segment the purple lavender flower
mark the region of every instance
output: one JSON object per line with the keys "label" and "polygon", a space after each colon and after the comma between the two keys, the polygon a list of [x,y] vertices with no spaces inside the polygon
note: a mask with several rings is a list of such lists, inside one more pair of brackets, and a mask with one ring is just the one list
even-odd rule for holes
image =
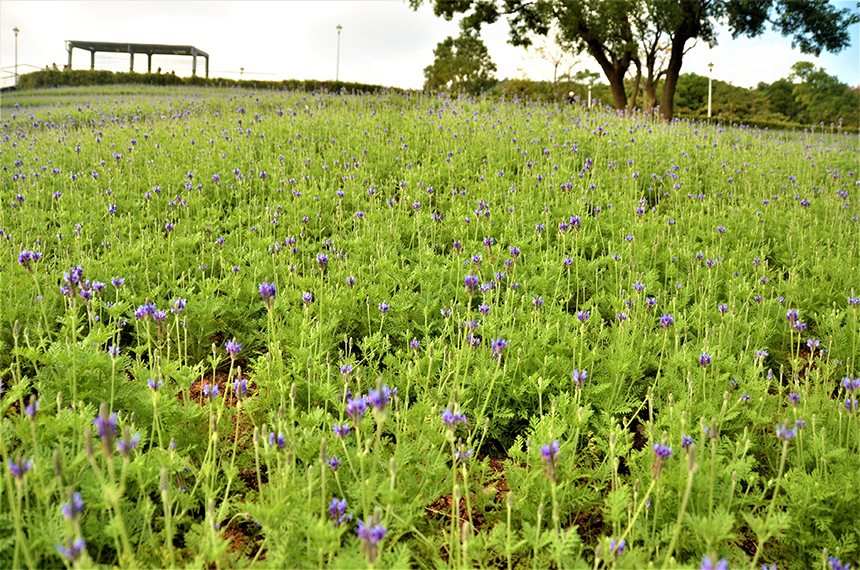
{"label": "purple lavender flower", "polygon": [[705,367],[706,367],[711,364],[712,356],[707,353],[701,353],[699,358],[699,362],[700,366]]}
{"label": "purple lavender flower", "polygon": [[533,297],[532,301],[535,308],[537,311],[543,305],[544,301],[539,295],[537,298]]}
{"label": "purple lavender flower", "polygon": [[359,397],[348,400],[345,408],[347,413],[357,426],[367,409],[367,404],[364,397]]}
{"label": "purple lavender flower", "polygon": [[414,338],[409,343],[411,349],[417,349],[419,348],[421,344],[419,340]]}
{"label": "purple lavender flower", "polygon": [[835,556],[829,555],[828,562],[832,570],[850,570],[850,564],[848,563],[843,564],[840,559]]}
{"label": "purple lavender flower", "polygon": [[390,305],[389,304],[385,302],[381,302],[378,307],[380,311],[383,315],[387,313],[390,309]]}
{"label": "purple lavender flower", "polygon": [[856,296],[857,295],[853,295],[848,297],[848,305],[851,306],[855,307],[860,306],[860,297]]}
{"label": "purple lavender flower", "polygon": [[578,310],[576,316],[577,320],[582,323],[584,323],[588,320],[590,316],[590,311]]}
{"label": "purple lavender flower", "polygon": [[273,305],[276,294],[276,287],[275,283],[269,283],[267,280],[266,282],[259,284],[259,292],[262,298],[267,309],[270,310],[273,308]]}
{"label": "purple lavender flower", "polygon": [[542,460],[546,462],[551,462],[555,460],[560,454],[560,445],[558,440],[555,440],[549,444],[542,445],[540,449],[541,453]]}
{"label": "purple lavender flower", "polygon": [[340,372],[344,377],[349,376],[352,372],[354,367],[350,364],[342,364],[340,368]]}
{"label": "purple lavender flower", "polygon": [[79,538],[72,543],[69,548],[59,544],[55,545],[59,554],[68,560],[72,562],[78,559],[85,549],[85,541],[83,538]]}
{"label": "purple lavender flower", "polygon": [[718,303],[717,310],[722,314],[724,314],[728,312],[728,308],[727,304],[723,303],[719,304]]}
{"label": "purple lavender flower", "polygon": [[111,284],[116,288],[118,288],[124,285],[124,278],[111,277]]}
{"label": "purple lavender flower", "polygon": [[351,276],[349,276],[346,278],[346,282],[350,287],[351,288],[353,287],[356,281],[355,277]]}
{"label": "purple lavender flower", "polygon": [[274,432],[270,432],[269,437],[269,445],[272,446],[277,445],[279,449],[283,449],[285,446],[285,440],[284,435],[281,431],[276,436]]}
{"label": "purple lavender flower", "polygon": [[235,397],[239,399],[244,398],[247,394],[247,379],[242,378],[234,380],[233,386],[234,392]]}
{"label": "purple lavender flower", "polygon": [[786,442],[796,436],[797,431],[797,427],[787,428],[786,424],[776,425],[776,433],[777,437]]}
{"label": "purple lavender flower", "polygon": [[346,516],[347,503],[346,499],[339,499],[335,496],[331,501],[329,507],[330,515],[335,526],[338,526],[343,523],[352,519],[352,514]]}
{"label": "purple lavender flower", "polygon": [[163,385],[163,381],[159,379],[156,383],[152,378],[148,378],[147,383],[148,387],[154,392],[158,392],[156,391]]}
{"label": "purple lavender flower", "polygon": [[93,420],[93,424],[96,426],[98,435],[103,441],[112,444],[117,432],[117,413],[115,412],[107,416],[107,406],[103,405],[98,416]]}
{"label": "purple lavender flower", "polygon": [[674,317],[670,314],[662,314],[659,318],[659,328],[666,330],[670,326],[674,325]]}
{"label": "purple lavender flower", "polygon": [[763,350],[757,350],[756,353],[756,359],[760,361],[763,361],[768,358],[769,354],[767,350],[765,349],[761,349]]}
{"label": "purple lavender flower", "polygon": [[493,356],[494,359],[499,360],[502,349],[508,346],[509,341],[505,340],[501,338],[497,338],[492,341],[491,347],[494,353]]}
{"label": "purple lavender flower", "polygon": [[342,439],[348,436],[350,432],[350,427],[349,422],[345,422],[342,424],[334,423],[333,431],[336,435]]}
{"label": "purple lavender flower", "polygon": [[387,385],[383,385],[380,390],[373,389],[369,390],[367,400],[375,409],[380,410],[384,408],[389,403],[392,392]]}
{"label": "purple lavender flower", "polygon": [[786,317],[789,321],[793,323],[799,318],[799,314],[797,310],[791,309],[787,311]]}
{"label": "purple lavender flower", "polygon": [[682,449],[686,449],[695,443],[694,442],[693,440],[690,436],[686,435],[682,435]]}
{"label": "purple lavender flower", "polygon": [[616,541],[614,538],[609,541],[609,550],[611,555],[618,557],[622,555],[626,545],[626,541],[627,540],[623,539],[616,543]]}
{"label": "purple lavender flower", "polygon": [[230,354],[231,359],[235,359],[241,350],[242,349],[242,345],[236,342],[235,338],[227,341],[225,345],[225,350]]}
{"label": "purple lavender flower", "polygon": [[61,506],[61,511],[64,517],[68,520],[72,520],[75,516],[83,511],[84,503],[81,495],[79,492],[75,492],[72,497],[72,503],[63,503]]}
{"label": "purple lavender flower", "polygon": [[715,565],[708,556],[703,556],[702,563],[700,570],[728,570],[728,562],[726,558],[721,558]]}
{"label": "purple lavender flower", "polygon": [[455,412],[453,412],[447,408],[441,412],[441,418],[448,428],[448,429],[453,430],[456,426],[457,423],[463,423],[464,425],[468,425],[467,417],[459,409]]}
{"label": "purple lavender flower", "polygon": [[797,392],[793,392],[789,394],[788,398],[792,406],[796,407],[801,399],[801,395]]}
{"label": "purple lavender flower", "polygon": [[302,296],[302,300],[303,304],[308,305],[313,301],[313,297],[312,293],[308,292],[304,292]]}
{"label": "purple lavender flower", "polygon": [[463,454],[460,449],[455,450],[455,454],[454,454],[456,461],[462,462],[472,457],[475,450],[471,448]]}
{"label": "purple lavender flower", "polygon": [[360,520],[357,521],[357,528],[356,533],[360,539],[364,541],[364,548],[367,554],[368,560],[371,564],[375,561],[377,554],[377,545],[384,537],[388,531],[380,524],[374,525],[374,517],[369,517],[366,524]]}
{"label": "purple lavender flower", "polygon": [[33,466],[33,462],[32,458],[25,461],[23,459],[19,459],[17,463],[10,458],[7,462],[8,468],[13,477],[20,480],[26,473],[32,469]]}
{"label": "purple lavender flower", "polygon": [[544,473],[550,481],[554,483],[556,481],[557,471],[557,460],[560,455],[560,445],[558,440],[554,440],[549,444],[545,444],[540,447],[542,461]]}
{"label": "purple lavender flower", "polygon": [[326,267],[329,260],[328,256],[324,253],[319,253],[316,258],[319,266],[320,270],[325,270]]}
{"label": "purple lavender flower", "polygon": [[666,459],[671,456],[673,452],[672,448],[662,444],[654,443],[652,449],[655,455],[652,465],[652,475],[655,480],[659,478],[661,472]]}
{"label": "purple lavender flower", "polygon": [[582,385],[585,381],[587,379],[588,375],[587,371],[584,369],[580,371],[575,368],[572,373],[572,379],[577,389],[580,389]]}
{"label": "purple lavender flower", "polygon": [[847,376],[843,378],[842,384],[846,391],[850,393],[860,388],[860,377],[856,378],[852,380],[851,378]]}
{"label": "purple lavender flower", "polygon": [[334,471],[336,471],[343,461],[340,459],[335,455],[330,458],[326,461],[327,465]]}
{"label": "purple lavender flower", "polygon": [[482,313],[482,314],[486,316],[489,312],[491,308],[491,306],[484,303],[483,303],[478,306],[478,311]]}
{"label": "purple lavender flower", "polygon": [[135,309],[134,316],[138,319],[150,320],[154,315],[157,310],[156,305],[152,303],[147,302]]}
{"label": "purple lavender flower", "polygon": [[25,413],[32,421],[39,410],[39,400],[32,396],[30,397],[30,403],[25,406]]}
{"label": "purple lavender flower", "polygon": [[130,437],[130,433],[127,426],[124,429],[123,437],[116,442],[118,451],[122,454],[127,457],[133,450],[137,448],[140,438],[140,433]]}
{"label": "purple lavender flower", "polygon": [[36,252],[29,250],[23,250],[19,253],[18,260],[19,264],[23,266],[29,273],[33,274],[33,269],[31,263],[42,259],[43,256],[41,252]]}
{"label": "purple lavender flower", "polygon": [[469,295],[473,295],[480,282],[479,278],[474,275],[467,275],[464,279],[464,283]]}
{"label": "purple lavender flower", "polygon": [[180,314],[183,310],[187,303],[186,299],[182,298],[177,298],[172,302],[173,307],[170,311],[175,314]]}

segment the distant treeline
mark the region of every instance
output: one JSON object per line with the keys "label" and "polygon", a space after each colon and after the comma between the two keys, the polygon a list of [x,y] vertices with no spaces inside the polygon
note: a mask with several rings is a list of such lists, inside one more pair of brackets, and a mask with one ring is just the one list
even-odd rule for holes
{"label": "distant treeline", "polygon": [[[768,84],[763,82],[751,90],[714,79],[712,87],[712,118],[719,120],[775,129],[790,129],[814,126],[837,127],[841,124],[843,130],[856,131],[860,125],[860,86],[850,87],[807,62],[800,62],[793,66],[791,75]],[[571,90],[580,102],[586,102],[588,86],[580,82],[563,79],[555,83],[533,81],[525,79],[504,79],[489,90],[492,94],[523,97],[564,102]],[[680,75],[675,96],[676,116],[693,119],[707,118],[708,88],[708,77],[690,73]],[[612,94],[607,84],[593,84],[591,97],[606,105],[612,104]],[[659,102],[661,85],[656,93]],[[633,86],[628,85],[628,94]]]}
{"label": "distant treeline", "polygon": [[239,87],[262,89],[268,88],[310,91],[324,89],[331,91],[338,91],[345,89],[350,92],[377,92],[386,90],[385,86],[349,82],[325,80],[284,80],[272,81],[249,79],[204,78],[199,76],[189,77],[181,77],[171,73],[153,73],[115,72],[103,70],[41,70],[19,76],[18,89],[39,89],[63,87],[109,85],[120,84],[138,84],[163,86],[180,85]]}
{"label": "distant treeline", "polygon": [[[792,67],[792,75],[769,84],[761,82],[754,90],[738,87],[719,80],[713,80],[712,117],[717,120],[777,129],[795,129],[823,125],[827,128],[841,126],[843,130],[857,130],[860,125],[860,87],[850,87],[807,62],[800,62]],[[170,73],[113,72],[102,70],[41,70],[19,76],[19,89],[29,89],[120,84],[185,85],[283,89],[311,91],[318,90],[360,92],[379,92],[390,88],[379,85],[326,80],[281,80],[277,81],[190,77],[180,77]],[[586,102],[588,85],[563,79],[555,83],[522,79],[505,79],[496,83],[486,94],[493,96],[519,97],[537,100],[564,102],[571,90],[580,102]],[[680,75],[675,97],[676,115],[684,118],[703,119],[707,117],[708,78],[694,73]],[[591,98],[607,104],[613,100],[608,84],[597,83],[592,86]]]}

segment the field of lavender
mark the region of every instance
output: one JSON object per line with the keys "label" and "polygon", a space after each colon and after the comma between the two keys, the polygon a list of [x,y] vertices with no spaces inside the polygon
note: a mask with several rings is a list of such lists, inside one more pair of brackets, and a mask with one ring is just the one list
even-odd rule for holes
{"label": "field of lavender", "polygon": [[0,310],[0,566],[14,568],[150,567],[375,568],[846,568],[860,559],[860,372],[858,368],[860,233],[858,137],[835,130],[779,133],[734,126],[618,116],[613,110],[391,92],[369,95],[214,89],[113,87],[4,94],[0,130],[0,290],[6,291]]}

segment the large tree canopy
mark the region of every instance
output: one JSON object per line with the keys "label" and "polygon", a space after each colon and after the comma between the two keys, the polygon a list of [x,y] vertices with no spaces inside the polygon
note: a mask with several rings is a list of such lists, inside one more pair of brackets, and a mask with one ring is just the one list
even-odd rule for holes
{"label": "large tree canopy", "polygon": [[[528,46],[531,34],[546,35],[552,26],[557,26],[563,42],[575,51],[587,51],[600,65],[611,87],[615,106],[624,109],[628,103],[623,80],[632,63],[640,70],[643,56],[652,75],[655,52],[662,39],[669,51],[669,58],[662,72],[664,81],[661,99],[661,111],[665,119],[672,119],[674,95],[688,41],[699,39],[713,44],[716,40],[714,30],[716,23],[726,23],[733,37],[760,35],[769,23],[775,31],[792,38],[792,45],[804,53],[819,55],[822,50],[837,52],[850,45],[849,26],[860,21],[860,15],[847,9],[838,9],[824,0],[427,0],[433,4],[435,14],[449,20],[462,13],[461,28],[480,32],[481,25],[493,23],[507,15],[510,28],[510,44]],[[425,0],[409,0],[414,10]]]}
{"label": "large tree canopy", "polygon": [[435,58],[433,64],[424,69],[425,81],[425,88],[435,90],[446,90],[452,92],[457,92],[461,91],[473,94],[478,94],[496,84],[492,74],[496,69],[496,65],[491,61],[486,45],[477,37],[465,32],[456,38],[449,37],[439,43],[434,51]]}

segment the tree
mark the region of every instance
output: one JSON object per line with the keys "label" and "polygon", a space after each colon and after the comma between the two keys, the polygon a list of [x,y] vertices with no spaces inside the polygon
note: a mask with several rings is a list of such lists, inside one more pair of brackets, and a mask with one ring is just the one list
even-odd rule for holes
{"label": "tree", "polygon": [[[792,36],[792,45],[804,53],[819,55],[822,50],[837,52],[850,45],[849,26],[860,21],[860,16],[847,9],[837,9],[825,0],[426,0],[433,3],[435,15],[451,20],[455,14],[463,14],[461,28],[479,32],[482,25],[496,22],[502,16],[509,16],[510,44],[526,46],[530,44],[529,33],[545,36],[553,24],[557,25],[563,38],[575,49],[587,51],[600,65],[610,84],[616,108],[623,109],[628,105],[623,78],[640,53],[639,38],[656,34],[658,40],[665,34],[670,56],[665,66],[660,112],[667,121],[673,117],[675,91],[688,41],[700,39],[712,45],[716,43],[715,26],[718,22],[727,24],[733,37],[761,35],[768,23],[784,36]],[[410,0],[410,4],[415,10],[425,0]],[[652,34],[642,34],[642,24],[650,27]]]}
{"label": "tree", "polygon": [[448,37],[438,44],[433,53],[435,57],[433,64],[424,69],[425,81],[425,90],[445,90],[451,92],[464,92],[472,94],[479,94],[493,86],[496,82],[492,75],[497,68],[490,58],[488,51],[484,43],[474,35],[465,32],[456,38]]}

